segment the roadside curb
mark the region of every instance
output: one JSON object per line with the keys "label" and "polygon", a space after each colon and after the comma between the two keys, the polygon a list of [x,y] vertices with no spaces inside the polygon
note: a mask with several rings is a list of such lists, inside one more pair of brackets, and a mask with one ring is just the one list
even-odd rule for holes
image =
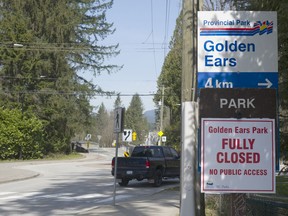
{"label": "roadside curb", "polygon": [[0,163],[0,174],[1,172],[0,180],[0,184],[3,184],[11,182],[21,181],[30,179],[38,177],[38,176],[42,174],[28,169],[22,168],[22,166],[39,164],[48,163],[61,163],[69,161],[70,162],[83,162],[92,161],[98,158],[98,157],[103,158],[102,156],[96,155],[96,158],[95,155],[81,154],[83,158],[79,158],[70,160],[36,160],[18,161],[14,162]]}
{"label": "roadside curb", "polygon": [[41,174],[37,173],[36,174],[25,177],[16,178],[7,180],[0,181],[0,184],[2,184],[6,183],[19,181],[26,180],[38,177],[38,176]]}

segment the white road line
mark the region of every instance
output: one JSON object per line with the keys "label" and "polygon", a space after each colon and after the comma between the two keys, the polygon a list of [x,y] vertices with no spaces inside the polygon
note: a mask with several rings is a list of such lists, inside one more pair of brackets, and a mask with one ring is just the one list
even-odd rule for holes
{"label": "white road line", "polygon": [[5,201],[20,200],[28,197],[36,199],[53,199],[55,198],[63,200],[80,200],[95,199],[101,198],[101,199],[109,197],[111,195],[107,195],[98,193],[87,194],[81,195],[73,195],[73,193],[67,193],[49,194],[45,195],[40,193],[41,192],[16,193],[18,192],[1,192],[0,195],[0,203],[1,205],[1,201]]}
{"label": "white road line", "polygon": [[31,192],[25,193],[9,192],[1,192],[0,195],[0,200],[11,200],[20,199],[28,197],[36,196],[41,193],[37,192]]}

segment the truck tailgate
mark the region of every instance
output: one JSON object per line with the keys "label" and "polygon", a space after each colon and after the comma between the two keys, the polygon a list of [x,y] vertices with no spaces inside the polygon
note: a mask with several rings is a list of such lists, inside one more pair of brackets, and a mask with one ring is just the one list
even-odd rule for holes
{"label": "truck tailgate", "polygon": [[117,163],[118,169],[129,169],[133,168],[134,169],[141,168],[145,168],[146,164],[146,157],[139,157],[129,158],[121,157],[117,159]]}

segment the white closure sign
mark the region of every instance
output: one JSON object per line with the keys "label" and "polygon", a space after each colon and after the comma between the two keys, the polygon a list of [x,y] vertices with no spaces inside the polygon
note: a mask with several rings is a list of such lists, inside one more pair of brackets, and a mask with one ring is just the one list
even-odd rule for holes
{"label": "white closure sign", "polygon": [[232,193],[275,193],[275,124],[274,119],[230,119],[202,118],[201,123],[201,182],[201,191],[207,193],[217,193],[221,192]]}

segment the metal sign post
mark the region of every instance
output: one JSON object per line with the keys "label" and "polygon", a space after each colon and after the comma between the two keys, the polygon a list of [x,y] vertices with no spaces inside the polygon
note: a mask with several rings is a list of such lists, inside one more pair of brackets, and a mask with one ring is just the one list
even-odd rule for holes
{"label": "metal sign post", "polygon": [[125,108],[123,108],[119,107],[114,110],[114,133],[116,133],[116,143],[115,158],[114,175],[114,182],[113,199],[113,204],[115,207],[116,191],[116,184],[117,174],[118,160],[118,156],[119,138],[119,133],[123,133],[124,119]]}
{"label": "metal sign post", "polygon": [[116,145],[115,158],[114,173],[114,183],[113,198],[113,204],[115,207],[116,191],[116,185],[117,169],[118,153],[119,137],[119,133],[117,133],[116,136]]}

